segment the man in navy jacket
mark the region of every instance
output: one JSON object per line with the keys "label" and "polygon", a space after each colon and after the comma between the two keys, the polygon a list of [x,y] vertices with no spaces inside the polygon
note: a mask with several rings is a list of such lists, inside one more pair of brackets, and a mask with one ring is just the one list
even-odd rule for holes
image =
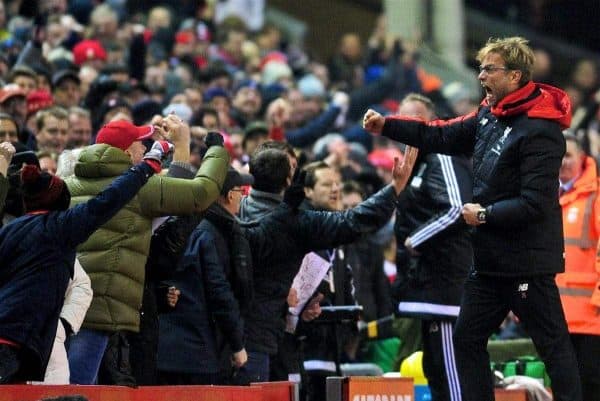
{"label": "man in navy jacket", "polygon": [[54,339],[68,281],[73,274],[76,246],[83,242],[100,226],[112,217],[133,198],[153,173],[160,170],[160,160],[169,147],[156,143],[142,162],[128,170],[95,198],[69,209],[70,194],[64,182],[59,178],[40,171],[37,166],[27,165],[22,169],[21,175],[24,203],[27,214],[0,229],[0,384],[29,380],[43,380]]}
{"label": "man in navy jacket", "polygon": [[464,221],[475,228],[473,240],[474,264],[468,277],[454,334],[454,341],[463,401],[493,401],[493,385],[486,348],[488,338],[511,310],[519,317],[534,342],[551,378],[554,399],[558,401],[582,401],[581,389],[577,366],[554,278],[555,274],[564,271],[561,211],[558,200],[558,173],[565,150],[565,143],[561,130],[569,126],[571,117],[570,101],[564,92],[551,86],[532,82],[531,77],[535,57],[524,38],[515,37],[489,41],[479,52],[477,59],[481,63],[479,79],[487,95],[476,112],[448,121],[426,121],[403,118],[386,118],[369,109],[362,120],[365,129],[417,147],[423,151],[450,154],[472,154],[474,178],[473,187],[473,203],[464,203],[462,212]]}

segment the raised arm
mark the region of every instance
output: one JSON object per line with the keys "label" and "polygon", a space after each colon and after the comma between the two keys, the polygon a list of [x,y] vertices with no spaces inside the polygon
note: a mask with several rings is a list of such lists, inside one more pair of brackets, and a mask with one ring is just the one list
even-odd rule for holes
{"label": "raised arm", "polygon": [[200,212],[209,207],[218,197],[225,179],[230,160],[229,155],[222,145],[222,137],[217,134],[221,138],[221,142],[217,144],[217,138],[213,135],[214,142],[213,144],[207,135],[207,145],[211,145],[203,158],[201,166],[193,180],[155,176],[140,193],[140,204],[145,214],[152,216],[175,215],[187,215]]}
{"label": "raised arm", "polygon": [[95,197],[58,214],[57,221],[61,222],[56,227],[58,232],[56,237],[73,247],[83,242],[99,227],[111,218],[133,198],[155,172],[155,168],[145,161],[132,167],[126,171]]}
{"label": "raised arm", "polygon": [[363,117],[363,128],[374,135],[382,135],[399,142],[414,146],[427,153],[440,153],[454,155],[469,155],[473,153],[477,123],[476,112],[450,120],[436,120],[428,122],[419,119],[397,116],[385,117],[370,108]]}
{"label": "raised arm", "polygon": [[417,149],[409,146],[406,150],[402,163],[396,158],[394,163],[392,184],[384,188],[364,201],[354,208],[343,212],[334,212],[312,211],[306,213],[309,218],[300,221],[305,221],[309,224],[301,226],[303,234],[310,250],[322,249],[341,245],[355,240],[363,234],[373,232],[380,228],[388,222],[396,206],[397,197],[405,187],[411,174],[418,153]]}

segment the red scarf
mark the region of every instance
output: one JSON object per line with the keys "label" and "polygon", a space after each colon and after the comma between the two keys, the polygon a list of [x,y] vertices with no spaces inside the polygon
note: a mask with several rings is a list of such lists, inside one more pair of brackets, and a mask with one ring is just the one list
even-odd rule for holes
{"label": "red scarf", "polygon": [[[526,85],[511,93],[506,96],[496,105],[491,107],[492,114],[499,118],[525,113],[530,117],[551,120],[559,123],[562,129],[569,128],[571,120],[571,103],[566,93],[559,89],[549,85],[536,83],[529,81]],[[482,103],[485,107],[488,105],[486,98]]]}

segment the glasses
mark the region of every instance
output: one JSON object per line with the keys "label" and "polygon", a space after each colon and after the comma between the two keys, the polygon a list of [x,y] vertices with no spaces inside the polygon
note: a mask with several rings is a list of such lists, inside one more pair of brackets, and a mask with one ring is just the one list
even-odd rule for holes
{"label": "glasses", "polygon": [[1,131],[0,129],[0,137],[17,137],[18,133],[15,131]]}
{"label": "glasses", "polygon": [[479,69],[480,73],[486,72],[484,73],[489,74],[494,72],[498,70],[502,70],[506,71],[510,70],[509,68],[505,67],[499,67],[491,65],[488,65],[484,66],[479,66]]}

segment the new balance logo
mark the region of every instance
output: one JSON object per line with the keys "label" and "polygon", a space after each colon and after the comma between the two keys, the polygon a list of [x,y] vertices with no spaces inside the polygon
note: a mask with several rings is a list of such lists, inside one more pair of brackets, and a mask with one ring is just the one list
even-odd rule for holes
{"label": "new balance logo", "polygon": [[525,299],[526,298],[527,298],[528,283],[520,283],[518,287],[518,292],[521,294],[521,298]]}

